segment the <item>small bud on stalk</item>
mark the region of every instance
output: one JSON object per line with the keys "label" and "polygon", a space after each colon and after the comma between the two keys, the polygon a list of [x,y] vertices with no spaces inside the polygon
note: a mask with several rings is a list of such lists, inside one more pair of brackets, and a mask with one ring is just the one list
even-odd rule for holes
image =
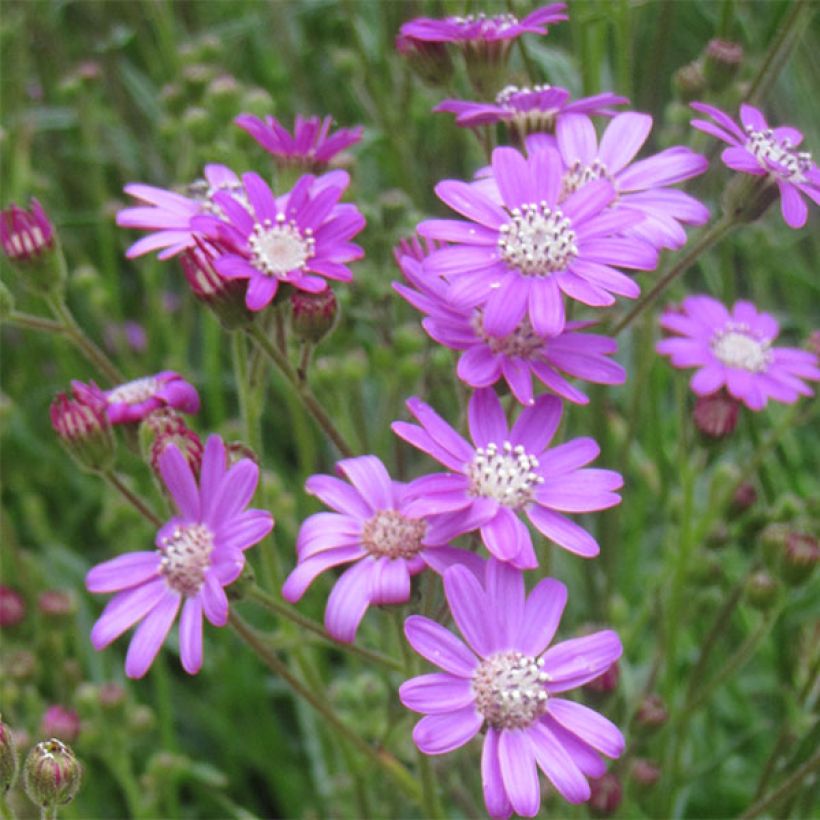
{"label": "small bud on stalk", "polygon": [[643,758],[636,758],[633,763],[630,772],[632,780],[640,786],[644,788],[649,788],[655,785],[661,775],[661,770],[655,763],[650,760]]}
{"label": "small bud on stalk", "polygon": [[76,604],[70,592],[66,590],[46,590],[38,596],[37,607],[40,613],[49,620],[55,622],[62,622],[70,620],[76,612]]}
{"label": "small bud on stalk", "polygon": [[820,547],[817,539],[807,533],[792,531],[787,538],[783,560],[783,579],[791,586],[798,586],[809,580],[820,558]]}
{"label": "small bud on stalk", "polygon": [[620,672],[617,660],[603,674],[584,685],[584,690],[597,694],[608,694],[616,689],[620,678]]}
{"label": "small bud on stalk", "polygon": [[150,463],[155,473],[159,478],[159,459],[167,447],[172,444],[179,448],[185,457],[195,476],[199,475],[204,448],[199,436],[187,426],[182,416],[169,406],[151,412],[140,424],[139,436],[144,456]]}
{"label": "small bud on stalk", "polygon": [[24,600],[20,593],[8,586],[4,585],[0,585],[0,628],[6,628],[15,626],[21,622],[24,618],[26,609]]}
{"label": "small bud on stalk", "polygon": [[754,485],[749,482],[742,482],[734,493],[731,503],[730,512],[735,515],[739,515],[752,507],[757,500],[758,494]]}
{"label": "small bud on stalk", "polygon": [[668,712],[664,702],[658,694],[650,694],[643,699],[639,707],[636,718],[638,723],[643,726],[649,728],[658,728],[667,722],[668,718]]}
{"label": "small bud on stalk", "polygon": [[70,398],[64,393],[59,393],[50,407],[51,423],[61,442],[82,468],[92,472],[105,472],[113,466],[115,452],[115,444],[107,414],[103,408],[86,403],[76,398]]}
{"label": "small bud on stalk", "polygon": [[705,79],[711,90],[719,91],[727,87],[735,78],[740,68],[744,55],[743,47],[739,43],[715,38],[708,43],[705,53],[703,67]]}
{"label": "small bud on stalk", "polygon": [[589,780],[591,794],[588,805],[590,813],[596,817],[608,817],[615,813],[622,802],[623,792],[620,780],[613,772],[607,772],[602,777]]}
{"label": "small bud on stalk", "polygon": [[779,582],[768,573],[764,571],[758,571],[751,575],[748,580],[746,585],[745,594],[747,603],[754,608],[763,611],[768,610],[776,601],[779,594],[780,586]]}
{"label": "small bud on stalk", "polygon": [[42,718],[40,726],[40,734],[53,737],[68,743],[74,743],[80,732],[80,719],[76,710],[59,705],[52,705],[47,709]]}
{"label": "small bud on stalk", "polygon": [[693,416],[695,425],[699,431],[709,438],[718,439],[731,435],[737,424],[740,406],[739,402],[722,391],[711,395],[698,397],[695,406]]}
{"label": "small bud on stalk", "polygon": [[12,731],[9,726],[0,721],[0,795],[5,794],[14,784],[17,777],[19,765],[15,739]]}
{"label": "small bud on stalk", "polygon": [[700,61],[694,61],[679,68],[673,75],[673,85],[681,100],[687,103],[698,99],[701,97],[706,86],[706,79]]}
{"label": "small bud on stalk", "polygon": [[290,295],[290,302],[291,326],[295,335],[302,341],[316,344],[331,332],[335,323],[338,312],[337,300],[332,289],[329,286],[319,293],[308,293],[294,289]]}
{"label": "small bud on stalk", "polygon": [[24,785],[27,795],[36,805],[51,809],[71,802],[79,789],[82,778],[82,768],[70,747],[58,739],[53,738],[37,744],[29,753],[24,765]]}

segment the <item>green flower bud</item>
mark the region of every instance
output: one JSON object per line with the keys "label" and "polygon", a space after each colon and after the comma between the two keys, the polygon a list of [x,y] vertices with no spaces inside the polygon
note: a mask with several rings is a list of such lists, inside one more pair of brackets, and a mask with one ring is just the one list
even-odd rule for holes
{"label": "green flower bud", "polygon": [[14,784],[17,777],[19,766],[18,756],[14,736],[9,726],[0,721],[0,795],[5,794]]}
{"label": "green flower bud", "polygon": [[69,746],[58,739],[53,738],[37,744],[28,754],[24,767],[24,787],[29,798],[38,806],[51,808],[71,802],[79,789],[82,778],[82,767]]}

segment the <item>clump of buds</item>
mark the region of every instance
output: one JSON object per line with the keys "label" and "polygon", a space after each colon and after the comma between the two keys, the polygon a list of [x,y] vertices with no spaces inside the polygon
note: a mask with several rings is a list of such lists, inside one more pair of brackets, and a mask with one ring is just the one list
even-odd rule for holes
{"label": "clump of buds", "polygon": [[0,244],[5,255],[22,276],[25,284],[35,291],[44,294],[61,293],[66,277],[65,263],[59,248],[53,226],[41,205],[36,199],[32,199],[28,211],[14,204],[0,213]]}
{"label": "clump of buds", "polygon": [[175,445],[184,455],[195,476],[199,475],[204,449],[200,437],[188,427],[182,416],[173,409],[166,406],[151,413],[141,422],[139,434],[145,455],[156,475],[159,476],[159,458],[169,445]]}
{"label": "clump of buds", "polygon": [[82,776],[82,767],[70,746],[55,738],[38,743],[29,753],[24,764],[24,787],[29,798],[37,805],[47,809],[53,809],[60,805],[64,805],[72,801],[80,787]]}
{"label": "clump of buds", "polygon": [[15,589],[5,585],[0,585],[0,628],[5,628],[15,626],[24,620],[26,609],[24,599]]}
{"label": "clump of buds", "polygon": [[725,392],[721,391],[712,395],[698,397],[695,406],[693,416],[695,425],[700,432],[709,438],[718,439],[729,436],[735,429],[738,421],[740,404]]}
{"label": "clump of buds", "polygon": [[316,344],[332,331],[338,314],[338,308],[336,296],[329,286],[319,293],[310,293],[293,289],[290,295],[290,309],[291,327],[294,333],[301,341]]}
{"label": "clump of buds", "polygon": [[70,398],[64,393],[59,393],[52,403],[50,410],[51,423],[61,442],[80,467],[91,472],[105,472],[111,469],[114,461],[115,445],[110,423],[106,411],[95,403],[88,403],[75,396]]}
{"label": "clump of buds", "polygon": [[668,719],[668,712],[664,702],[658,694],[650,694],[643,699],[638,709],[636,718],[639,724],[645,727],[654,729],[659,727],[666,723]]}
{"label": "clump of buds", "polygon": [[615,813],[622,802],[623,792],[620,780],[613,772],[607,772],[602,777],[589,780],[591,794],[588,804],[590,813],[596,817],[608,817]]}
{"label": "clump of buds", "polygon": [[14,784],[17,777],[19,765],[16,745],[13,733],[9,726],[0,721],[0,795],[5,794]]}
{"label": "clump of buds", "polygon": [[68,743],[74,743],[80,732],[80,719],[76,710],[59,705],[52,705],[44,712],[40,726],[40,734],[53,737]]}
{"label": "clump of buds", "polygon": [[715,91],[719,91],[727,87],[735,78],[740,68],[744,55],[743,47],[738,43],[716,38],[709,41],[704,54],[703,69],[705,78],[710,88]]}

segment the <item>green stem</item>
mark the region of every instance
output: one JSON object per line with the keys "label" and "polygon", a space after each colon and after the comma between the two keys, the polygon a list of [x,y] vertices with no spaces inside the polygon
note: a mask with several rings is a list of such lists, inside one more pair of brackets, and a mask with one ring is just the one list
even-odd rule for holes
{"label": "green stem", "polygon": [[64,332],[96,369],[108,380],[113,384],[119,384],[125,381],[125,377],[102,350],[87,336],[62,298],[48,298],[48,304],[54,314],[64,327]]}
{"label": "green stem", "polygon": [[820,751],[818,751],[800,767],[776,789],[768,795],[750,806],[741,816],[741,820],[746,820],[760,815],[785,798],[792,795],[798,788],[803,780],[815,770],[820,768]]}
{"label": "green stem", "polygon": [[301,614],[297,610],[254,585],[249,590],[247,595],[249,599],[254,601],[275,614],[287,619],[296,625],[317,635],[337,648],[350,653],[370,662],[379,664],[390,670],[399,671],[404,670],[402,664],[386,655],[351,644],[341,644],[332,637],[321,624]]}
{"label": "green stem", "polygon": [[108,471],[101,474],[107,483],[115,489],[151,523],[158,528],[162,526],[163,522],[124,482],[117,474],[112,471]]}
{"label": "green stem", "polygon": [[25,328],[44,332],[59,333],[65,333],[65,327],[63,323],[39,316],[14,310],[2,321]]}
{"label": "green stem", "polygon": [[310,690],[297,679],[275,653],[270,650],[252,628],[241,619],[235,612],[231,612],[228,620],[235,631],[273,672],[289,685],[295,694],[302,698],[317,711],[330,727],[381,770],[409,797],[417,803],[421,804],[421,790],[413,777],[403,764],[386,751],[378,751],[347,726],[336,714],[330,706],[327,698]]}
{"label": "green stem", "polygon": [[0,817],[3,820],[16,820],[16,816],[10,805],[7,802],[5,793],[0,793]]}
{"label": "green stem", "polygon": [[46,806],[42,806],[40,812],[40,816],[41,820],[54,820],[58,817],[56,804],[54,805]]}
{"label": "green stem", "polygon": [[736,224],[733,218],[725,216],[709,229],[702,233],[699,239],[677,263],[662,276],[648,293],[644,295],[626,315],[612,328],[612,335],[615,336],[625,329],[630,323],[655,301],[658,297],[676,278],[682,274],[696,261],[699,256],[723,238]]}
{"label": "green stem", "polygon": [[239,405],[245,433],[246,443],[260,460],[262,456],[262,444],[261,433],[255,399],[250,382],[250,374],[248,362],[248,348],[246,336],[236,331],[232,336],[232,354],[235,379]]}
{"label": "green stem", "polygon": [[356,453],[338,430],[329,416],[317,399],[308,385],[300,381],[299,377],[286,356],[273,345],[261,329],[257,325],[252,325],[247,332],[265,354],[277,367],[294,388],[305,407],[343,456],[351,457]]}

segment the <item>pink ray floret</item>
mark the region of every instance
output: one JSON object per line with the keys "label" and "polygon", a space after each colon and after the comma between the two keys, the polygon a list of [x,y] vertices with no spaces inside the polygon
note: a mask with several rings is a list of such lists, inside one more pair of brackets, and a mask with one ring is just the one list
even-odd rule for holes
{"label": "pink ray floret", "polygon": [[86,588],[93,593],[115,593],[91,631],[91,641],[97,651],[103,649],[138,622],[129,647],[124,668],[128,677],[141,678],[148,671],[180,610],[179,643],[182,666],[190,675],[199,672],[203,661],[203,615],[213,626],[224,626],[228,618],[228,601],[224,589],[238,578],[244,566],[244,551],[266,537],[275,523],[267,510],[246,509],[256,489],[260,470],[252,460],[245,457],[229,468],[224,445],[220,437],[211,435],[206,444],[198,485],[182,452],[174,445],[169,445],[158,459],[161,476],[178,511],[157,533],[154,551],[126,553],[92,568],[86,576]]}
{"label": "pink ray floret", "polygon": [[304,520],[296,543],[298,563],[284,584],[282,593],[285,600],[296,603],[322,571],[345,564],[352,564],[337,581],[326,604],[325,625],[329,633],[340,642],[352,642],[368,606],[405,603],[410,597],[410,578],[428,567],[440,572],[457,561],[476,564],[476,556],[446,546],[457,530],[449,523],[442,526],[434,517],[407,515],[407,485],[392,480],[383,464],[376,456],[366,455],[337,462],[337,470],[347,481],[328,475],[311,475],[305,488],[336,512],[318,512]]}
{"label": "pink ray floret", "polygon": [[763,410],[769,399],[788,404],[794,403],[801,395],[811,396],[813,391],[803,382],[820,380],[817,355],[807,350],[772,346],[779,333],[778,321],[768,313],[761,312],[750,302],[741,300],[729,311],[723,304],[706,295],[693,295],[684,299],[681,309],[669,309],[660,319],[661,327],[676,335],[662,340],[656,345],[658,353],[669,356],[673,365],[680,368],[699,368],[690,381],[692,389],[699,396],[710,395],[725,387],[730,395],[755,411]]}
{"label": "pink ray floret", "polygon": [[803,133],[791,126],[770,127],[761,111],[745,102],[740,107],[740,126],[722,111],[708,104],[696,102],[691,104],[693,109],[710,117],[711,121],[696,119],[691,121],[692,126],[721,140],[731,146],[722,152],[722,160],[730,168],[741,173],[757,176],[766,176],[779,189],[782,215],[787,225],[794,229],[802,228],[808,219],[808,207],[803,197],[808,197],[816,204],[820,204],[820,173],[809,152],[797,150],[803,141]]}
{"label": "pink ray floret", "polygon": [[567,588],[558,580],[543,578],[527,596],[522,572],[491,558],[487,563],[483,584],[472,571],[456,565],[444,573],[445,596],[463,641],[435,621],[415,614],[405,621],[405,635],[416,652],[443,671],[411,678],[400,687],[399,696],[405,707],[425,715],[414,727],[413,738],[419,750],[428,755],[443,755],[466,744],[485,728],[480,769],[487,811],[493,818],[508,818],[512,813],[533,818],[541,808],[539,768],[562,797],[571,803],[583,803],[591,797],[588,779],[601,777],[607,769],[602,756],[617,758],[624,752],[625,740],[616,726],[588,707],[559,695],[583,685],[605,672],[623,653],[617,633],[607,630],[552,645],[567,599]]}
{"label": "pink ray floret", "polygon": [[465,533],[478,530],[489,553],[522,569],[538,567],[530,532],[522,520],[522,514],[547,538],[571,552],[587,558],[597,556],[600,546],[586,530],[565,517],[562,513],[585,513],[606,509],[621,502],[617,491],[624,485],[620,473],[602,469],[580,469],[597,457],[600,450],[593,438],[576,438],[554,448],[547,448],[561,422],[562,402],[554,396],[542,395],[522,411],[510,429],[500,402],[490,387],[474,391],[468,406],[468,421],[472,445],[460,435],[430,407],[413,396],[406,405],[421,426],[399,421],[393,423],[392,431],[448,468],[451,472],[428,475],[413,481],[408,490],[416,499],[406,508],[410,515],[449,514],[455,532]]}

